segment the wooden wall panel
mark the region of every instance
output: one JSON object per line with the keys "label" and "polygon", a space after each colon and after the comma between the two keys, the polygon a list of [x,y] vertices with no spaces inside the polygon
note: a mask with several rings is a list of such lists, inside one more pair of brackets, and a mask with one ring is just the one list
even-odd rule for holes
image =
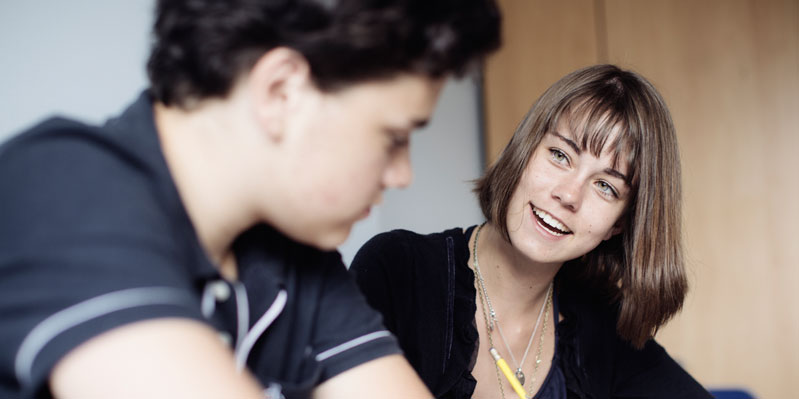
{"label": "wooden wall panel", "polygon": [[492,132],[485,137],[485,157],[489,163],[495,160],[512,135],[516,126],[536,98],[553,82],[562,76],[563,72],[595,63],[597,56],[594,2],[585,0],[552,1],[544,0],[498,0],[503,10],[511,10],[503,13],[503,47],[488,60],[485,72],[485,122],[487,131]]}
{"label": "wooden wall panel", "polygon": [[[707,386],[745,386],[762,398],[795,397],[793,380],[799,373],[799,295],[794,294],[799,282],[799,208],[794,204],[799,194],[799,0],[746,1],[742,0],[603,0],[549,4],[504,0],[506,48],[486,66],[487,160],[493,159],[528,106],[549,85],[565,73],[585,64],[608,61],[640,72],[659,88],[672,110],[680,141],[684,172],[685,240],[693,288],[682,314],[659,333],[658,338],[691,373]],[[583,26],[560,36],[552,37],[551,30],[558,26]],[[586,45],[557,50],[552,47],[577,38]],[[533,19],[546,21],[545,25],[529,22]]]}
{"label": "wooden wall panel", "polygon": [[659,335],[661,342],[701,380],[710,386],[743,385],[768,399],[793,396],[793,380],[799,373],[799,296],[792,295],[799,282],[799,211],[784,201],[799,196],[799,158],[796,153],[799,148],[799,11],[796,1],[747,1],[741,0],[661,1],[607,0],[606,7],[609,60],[635,68],[655,82],[670,104],[679,136],[684,168],[686,246],[692,273],[693,291],[684,312]]}

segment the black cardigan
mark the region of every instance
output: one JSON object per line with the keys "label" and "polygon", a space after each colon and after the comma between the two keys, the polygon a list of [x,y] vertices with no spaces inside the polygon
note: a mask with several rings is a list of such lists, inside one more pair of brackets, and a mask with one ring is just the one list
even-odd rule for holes
{"label": "black cardigan", "polygon": [[[478,334],[474,319],[476,309],[473,271],[468,267],[469,252],[468,242],[473,226],[465,232],[458,228],[435,234],[423,235],[401,230],[380,234],[366,243],[356,256],[350,269],[369,303],[383,314],[386,327],[396,335],[408,360],[437,398],[470,399],[476,383],[471,373],[478,348]],[[560,275],[556,277],[556,291],[559,310],[563,317],[556,329],[558,342],[556,359],[565,379],[568,398],[711,398],[710,394],[687,373],[653,340],[648,341],[642,350],[636,350],[616,334],[616,306],[605,304],[583,288],[576,288]]]}

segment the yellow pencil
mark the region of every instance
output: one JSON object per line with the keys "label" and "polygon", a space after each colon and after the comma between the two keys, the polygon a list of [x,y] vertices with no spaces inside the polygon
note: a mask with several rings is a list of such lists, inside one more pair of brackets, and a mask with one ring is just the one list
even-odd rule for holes
{"label": "yellow pencil", "polygon": [[500,357],[496,349],[492,347],[489,350],[496,363],[507,379],[510,383],[515,392],[517,393],[520,399],[526,399],[526,395],[523,387],[520,383],[516,377],[512,372],[505,360]]}

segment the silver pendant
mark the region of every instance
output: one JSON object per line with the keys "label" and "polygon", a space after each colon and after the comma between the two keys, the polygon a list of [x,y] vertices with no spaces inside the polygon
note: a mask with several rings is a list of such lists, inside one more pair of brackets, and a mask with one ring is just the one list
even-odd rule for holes
{"label": "silver pendant", "polygon": [[525,381],[525,378],[524,373],[523,373],[521,368],[518,368],[515,373],[515,375],[521,385],[524,385]]}

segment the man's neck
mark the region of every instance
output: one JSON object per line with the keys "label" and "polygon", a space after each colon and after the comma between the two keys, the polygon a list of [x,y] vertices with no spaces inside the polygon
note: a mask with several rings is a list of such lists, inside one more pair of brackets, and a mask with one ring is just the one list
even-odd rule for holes
{"label": "man's neck", "polygon": [[189,111],[156,103],[153,108],[155,122],[164,155],[184,206],[191,220],[199,239],[209,258],[227,278],[236,276],[235,260],[231,255],[231,246],[236,237],[259,220],[247,205],[246,194],[243,190],[247,185],[240,180],[244,178],[237,172],[241,167],[236,150],[240,145],[238,126],[229,122],[228,110],[223,102],[202,104],[202,109]]}

